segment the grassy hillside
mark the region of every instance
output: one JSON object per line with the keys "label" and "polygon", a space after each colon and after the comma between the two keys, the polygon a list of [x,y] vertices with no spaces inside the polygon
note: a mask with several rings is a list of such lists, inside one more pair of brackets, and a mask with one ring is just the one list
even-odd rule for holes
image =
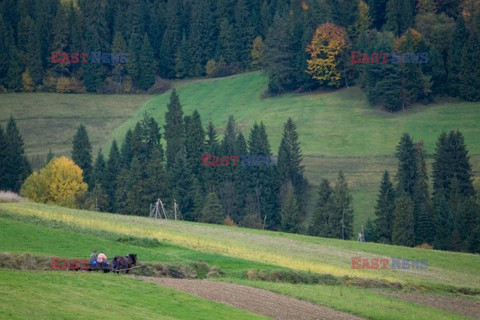
{"label": "grassy hillside", "polygon": [[[354,228],[357,233],[368,217],[372,217],[379,183],[384,170],[396,171],[395,148],[403,132],[409,132],[415,140],[423,139],[430,158],[426,160],[431,164],[431,157],[438,135],[444,130],[459,129],[464,133],[476,176],[475,184],[480,191],[480,128],[478,124],[480,120],[479,103],[451,103],[439,105],[420,106],[393,115],[373,108],[367,102],[364,93],[356,87],[334,91],[298,94],[292,93],[266,98],[261,97],[268,81],[259,71],[224,78],[181,81],[176,84],[185,113],[191,113],[195,108],[200,112],[204,125],[211,119],[222,133],[229,115],[234,115],[241,130],[248,135],[252,123],[262,121],[266,124],[273,152],[277,153],[283,122],[291,116],[297,124],[308,178],[313,185],[318,185],[321,178],[335,179],[339,170],[343,170],[348,180],[354,200],[355,213]],[[76,127],[82,122],[86,125],[95,149],[101,147],[108,152],[112,138],[122,141],[126,131],[142,118],[145,111],[150,113],[163,125],[170,92],[157,96],[115,95],[8,94],[0,95],[0,124],[4,124],[10,115],[15,116],[26,141],[27,152],[31,154],[47,154],[49,147],[57,154],[70,154],[72,138]],[[312,204],[316,193],[312,191]]]}
{"label": "grassy hillside", "polygon": [[[151,219],[67,209],[59,207],[25,203],[21,204],[0,204],[0,252],[25,253],[42,256],[58,256],[64,258],[87,258],[92,249],[104,250],[108,257],[120,254],[137,253],[140,263],[191,264],[200,261],[220,267],[225,275],[217,281],[224,281],[262,288],[372,319],[466,319],[462,316],[420,304],[415,304],[385,296],[376,289],[347,285],[302,285],[285,282],[271,282],[246,279],[247,270],[261,270],[265,272],[292,269],[332,274],[336,276],[351,275],[370,281],[377,279],[399,282],[431,292],[444,292],[447,288],[463,286],[480,288],[477,276],[479,257],[472,255],[325,239],[239,228],[170,221],[155,221]],[[60,271],[56,272],[8,271],[0,268],[0,290],[7,293],[0,297],[0,317],[28,318],[35,309],[40,319],[49,318],[54,314],[61,317],[76,319],[93,307],[105,312],[105,318],[109,319],[119,315],[137,317],[184,319],[189,314],[198,319],[236,318],[249,319],[251,315],[226,307],[138,281],[110,275]],[[362,271],[349,269],[351,256],[423,258],[429,259],[429,270],[376,270]],[[68,301],[60,306],[56,304],[56,294],[72,294],[80,305]],[[99,304],[102,298],[108,297],[109,304]],[[27,285],[30,293],[27,298],[23,294]],[[189,308],[178,310],[178,303],[184,307],[186,302]]]}
{"label": "grassy hillside", "polygon": [[[277,153],[283,124],[289,116],[296,122],[304,156],[307,176],[312,184],[318,185],[321,178],[335,179],[339,170],[344,170],[353,194],[356,215],[354,225],[356,231],[360,231],[367,218],[373,216],[375,200],[383,170],[396,171],[395,148],[402,134],[407,131],[416,140],[423,139],[429,156],[433,153],[438,136],[442,131],[458,129],[463,132],[471,155],[475,173],[480,178],[480,128],[478,124],[480,120],[479,103],[449,103],[440,105],[418,106],[407,111],[393,114],[372,108],[368,103],[363,92],[356,87],[329,92],[321,92],[298,94],[291,93],[263,99],[262,94],[267,84],[267,79],[260,72],[253,72],[220,79],[213,79],[179,82],[177,88],[185,113],[191,113],[195,108],[199,111],[205,125],[210,119],[222,133],[229,115],[234,115],[241,130],[247,135],[254,122],[263,121],[267,127],[273,153]],[[136,112],[135,116],[113,131],[113,137],[121,142],[127,129],[132,127],[142,118],[145,111],[153,115],[163,125],[169,97],[169,92],[152,99]],[[480,187],[480,179],[475,184]]]}
{"label": "grassy hillside", "polygon": [[[173,221],[157,221],[146,218],[75,210],[52,206],[25,203],[27,204],[0,204],[0,211],[19,216],[59,222],[78,228],[94,229],[100,232],[120,233],[128,236],[149,237],[202,252],[221,255],[298,270],[331,274],[335,276],[355,276],[365,278],[377,278],[404,283],[439,286],[446,285],[480,288],[480,279],[478,275],[478,265],[480,259],[478,255],[418,249],[404,247],[330,239],[239,228]],[[351,270],[351,259],[354,255],[366,258],[384,258],[399,257],[411,259],[428,259],[429,268],[425,270]]]}
{"label": "grassy hillside", "polygon": [[86,126],[95,151],[102,145],[111,140],[111,132],[132,116],[135,111],[151,96],[143,95],[106,95],[84,94],[28,93],[16,93],[0,95],[0,124],[5,129],[9,117],[13,116],[16,120],[25,142],[26,151],[30,156],[37,155],[45,156],[50,149],[57,155],[66,155],[70,156],[73,137],[78,126],[82,123]]}
{"label": "grassy hillside", "polygon": [[51,272],[0,271],[0,280],[2,291],[0,298],[0,319],[86,319],[91,318],[112,319],[192,319],[192,314],[197,319],[266,319],[260,316],[222,304],[209,301],[173,290],[132,278],[120,277],[110,274]]}

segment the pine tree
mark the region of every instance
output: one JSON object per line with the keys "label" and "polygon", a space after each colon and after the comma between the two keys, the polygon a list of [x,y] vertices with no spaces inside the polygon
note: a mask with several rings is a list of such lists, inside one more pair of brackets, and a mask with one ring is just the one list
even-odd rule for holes
{"label": "pine tree", "polygon": [[210,223],[223,224],[224,218],[224,212],[220,202],[216,194],[214,193],[208,193],[202,212],[201,216],[199,221],[201,222]]}
{"label": "pine tree", "polygon": [[107,179],[108,183],[103,186],[105,190],[109,200],[109,212],[116,212],[115,199],[115,191],[117,187],[117,179],[121,169],[121,159],[118,147],[116,140],[113,140],[110,150],[106,167],[106,171]]}
{"label": "pine tree", "polygon": [[301,229],[301,220],[300,211],[297,202],[293,188],[290,184],[287,188],[288,190],[284,201],[283,201],[281,213],[281,231],[287,232],[298,233]]}
{"label": "pine tree", "polygon": [[235,15],[235,23],[234,27],[236,40],[236,49],[238,60],[241,64],[245,67],[250,65],[250,54],[252,47],[252,42],[255,36],[255,32],[254,25],[252,19],[254,12],[250,11],[247,0],[237,0],[235,4],[234,17]]}
{"label": "pine tree", "polygon": [[24,153],[24,143],[16,124],[15,120],[11,117],[8,122],[6,129],[6,143],[5,174],[5,184],[6,190],[10,190],[15,192],[19,191],[21,186],[25,180],[31,173],[31,167]]}
{"label": "pine tree", "polygon": [[366,242],[379,242],[380,238],[378,232],[378,228],[373,221],[369,218],[368,218],[365,226],[364,233],[364,238]]}
{"label": "pine tree", "polygon": [[20,90],[22,86],[22,74],[21,67],[19,63],[20,58],[16,47],[13,43],[11,46],[10,44],[9,58],[8,69],[6,77],[6,84],[8,89],[15,91]]}
{"label": "pine tree", "polygon": [[139,80],[138,84],[140,88],[144,90],[148,90],[155,82],[153,67],[153,51],[150,45],[147,35],[145,34],[141,51],[139,65]]}
{"label": "pine tree", "polygon": [[462,58],[464,53],[463,49],[468,39],[468,31],[465,26],[463,19],[459,19],[452,37],[452,42],[449,47],[448,58],[447,62],[448,86],[448,91],[450,95],[455,96],[459,96],[461,88],[462,80]]}
{"label": "pine tree", "polygon": [[6,136],[2,127],[0,125],[0,190],[5,190],[7,189],[7,185],[6,168],[8,156],[7,153],[7,148],[8,144]]}
{"label": "pine tree", "polygon": [[397,192],[400,194],[405,192],[407,196],[412,197],[414,196],[415,188],[415,184],[418,178],[417,150],[416,149],[414,143],[409,134],[404,133],[401,138],[400,142],[396,148],[396,157],[398,160],[398,166],[396,180],[397,178]]}
{"label": "pine tree", "polygon": [[104,189],[105,187],[109,182],[106,167],[106,163],[101,149],[100,149],[96,158],[93,170],[93,173],[92,180],[95,186],[99,185],[103,186],[100,188]]}
{"label": "pine tree", "polygon": [[208,0],[198,0],[192,3],[190,28],[189,37],[189,54],[191,61],[191,66],[190,75],[195,76],[202,76],[205,72],[205,66],[208,60],[213,57],[216,43],[216,24],[215,24],[212,1]]}
{"label": "pine tree", "polygon": [[183,113],[182,106],[179,100],[176,90],[174,89],[171,94],[170,99],[168,106],[167,105],[168,110],[165,115],[165,128],[166,150],[167,169],[170,169],[173,165],[176,156],[179,151],[184,147],[185,139],[185,135],[183,119]]}
{"label": "pine tree", "polygon": [[477,33],[470,32],[467,41],[464,46],[462,52],[460,69],[460,73],[459,75],[461,84],[460,87],[460,97],[469,101],[480,101],[480,86],[477,80],[480,76],[480,67],[476,64],[472,64],[473,61],[480,61],[480,37]]}
{"label": "pine tree", "polygon": [[448,201],[448,196],[450,192],[451,182],[454,177],[458,178],[461,194],[465,197],[473,196],[475,193],[472,182],[472,168],[469,159],[468,151],[465,145],[462,133],[458,131],[451,131],[447,134],[443,132],[438,139],[434,156],[433,171],[433,188],[434,194],[435,194],[443,191]]}
{"label": "pine tree", "polygon": [[392,243],[397,245],[410,246],[415,246],[414,216],[413,202],[407,194],[403,193],[397,197],[395,202],[394,219],[392,235]]}
{"label": "pine tree", "polygon": [[185,145],[187,156],[187,162],[191,167],[191,171],[199,180],[200,178],[199,176],[201,164],[201,155],[205,149],[205,131],[203,128],[200,114],[196,109],[192,114],[190,122],[185,121]]}
{"label": "pine tree", "polygon": [[338,176],[334,190],[334,209],[330,219],[332,236],[336,238],[346,239],[350,239],[353,235],[353,218],[352,197],[349,192],[348,184],[344,176],[342,171],[340,171]]}
{"label": "pine tree", "polygon": [[170,173],[169,171],[170,179],[170,184],[173,188],[173,196],[177,203],[182,216],[187,220],[193,220],[194,208],[194,180],[192,175],[188,168],[186,161],[186,153],[184,148],[179,150],[176,155]]}
{"label": "pine tree", "polygon": [[164,168],[162,161],[163,156],[159,148],[155,148],[150,158],[146,167],[146,175],[147,177],[145,183],[145,193],[149,203],[153,203],[159,198],[165,203],[170,201],[171,197],[169,189],[167,175]]}
{"label": "pine tree", "polygon": [[[248,190],[253,196],[258,205],[262,217],[266,216],[267,225],[269,229],[275,230],[279,228],[281,220],[280,214],[277,209],[277,201],[276,196],[278,193],[278,186],[275,182],[275,170],[270,166],[252,166],[247,168],[248,176]],[[271,151],[270,146],[264,125],[262,121],[259,125],[255,123],[250,133],[248,142],[249,152],[251,156],[271,157]]]}
{"label": "pine tree", "polygon": [[323,179],[318,189],[318,198],[315,210],[313,214],[313,219],[312,223],[309,228],[309,234],[316,236],[325,237],[331,237],[331,226],[330,217],[334,209],[334,193],[332,189],[328,180]]}
{"label": "pine tree", "polygon": [[191,68],[191,64],[190,59],[188,42],[184,33],[182,37],[182,40],[180,46],[177,51],[175,57],[175,77],[181,79],[186,77],[190,74]]}
{"label": "pine tree", "polygon": [[449,248],[452,234],[453,230],[453,223],[452,225],[453,217],[448,207],[448,203],[443,193],[436,193],[433,199],[434,215],[434,227],[435,231],[434,242],[434,248],[438,250],[445,250]]}
{"label": "pine tree", "polygon": [[293,35],[290,18],[282,19],[280,16],[276,15],[268,33],[265,43],[265,71],[269,78],[269,83],[268,87],[270,92],[275,93],[279,93],[285,91],[292,90],[296,88],[298,84],[296,79],[292,75],[296,73],[295,66],[296,55],[295,48],[291,46],[293,42]]}
{"label": "pine tree", "polygon": [[425,152],[423,142],[423,140],[416,144],[416,157],[418,177],[415,182],[414,189],[414,193],[412,198],[414,203],[414,214],[415,232],[417,244],[425,243],[431,243],[433,234],[432,233],[432,222],[431,211],[430,194],[428,184],[428,175],[425,160]]}
{"label": "pine tree", "polygon": [[277,176],[279,180],[279,184],[282,185],[290,181],[293,186],[295,195],[298,200],[299,207],[301,211],[304,211],[306,191],[308,183],[304,175],[304,166],[301,165],[302,157],[296,126],[292,119],[290,118],[284,123],[282,138],[278,153]]}
{"label": "pine tree", "polygon": [[121,151],[121,155],[122,167],[128,169],[130,166],[131,162],[133,158],[132,143],[132,139],[133,133],[131,129],[128,129],[128,130],[125,136],[124,142],[122,145]]}
{"label": "pine tree", "polygon": [[223,57],[226,63],[230,64],[236,61],[238,61],[236,47],[236,41],[235,34],[233,28],[228,19],[225,18],[221,20],[219,28],[219,38],[217,51],[217,55]]}
{"label": "pine tree", "polygon": [[379,193],[375,210],[376,218],[375,220],[376,232],[378,236],[378,240],[383,243],[387,243],[388,244],[392,242],[393,220],[394,216],[395,196],[395,192],[394,187],[390,179],[389,171],[385,171],[381,183]]}
{"label": "pine tree", "polygon": [[[127,51],[127,47],[124,39],[121,34],[122,33],[116,32],[113,40],[112,47],[112,52],[113,54],[117,54],[126,53]],[[116,63],[113,68],[112,72],[112,76],[114,81],[121,84],[123,82],[123,78],[125,74],[125,64],[123,63]]]}
{"label": "pine tree", "polygon": [[145,183],[146,179],[145,168],[136,156],[134,156],[131,163],[130,169],[127,176],[126,185],[127,187],[126,192],[125,209],[124,213],[131,215],[149,215],[149,207],[150,203],[145,192]]}
{"label": "pine tree", "polygon": [[82,123],[78,128],[73,140],[72,159],[83,171],[83,176],[84,180],[88,185],[90,189],[94,187],[94,182],[92,179],[92,149],[87,132],[85,127]]}
{"label": "pine tree", "polygon": [[386,6],[386,21],[385,28],[393,33],[398,36],[404,33],[408,28],[413,26],[414,21],[415,9],[415,0],[388,0]]}

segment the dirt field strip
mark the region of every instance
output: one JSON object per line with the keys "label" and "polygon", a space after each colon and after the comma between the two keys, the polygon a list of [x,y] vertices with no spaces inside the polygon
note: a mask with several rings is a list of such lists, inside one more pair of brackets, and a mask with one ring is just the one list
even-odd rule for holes
{"label": "dirt field strip", "polygon": [[296,319],[297,320],[334,319],[342,320],[353,319],[364,319],[359,317],[342,312],[326,307],[320,306],[304,301],[264,290],[241,285],[203,280],[195,280],[164,278],[139,277],[145,280],[161,285],[193,294],[202,298],[227,304],[232,306],[277,319],[286,320]]}
{"label": "dirt field strip", "polygon": [[472,300],[472,299],[443,296],[435,294],[418,293],[398,292],[394,292],[379,290],[375,292],[383,295],[400,299],[418,304],[425,305],[466,316],[475,318],[476,319],[480,319],[480,301]]}

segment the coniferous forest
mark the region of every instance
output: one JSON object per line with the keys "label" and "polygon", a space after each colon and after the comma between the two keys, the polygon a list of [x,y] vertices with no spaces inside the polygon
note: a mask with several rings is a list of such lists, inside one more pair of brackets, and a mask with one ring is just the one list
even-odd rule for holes
{"label": "coniferous forest", "polygon": [[[475,0],[263,0],[139,0],[97,1],[77,0],[65,1],[1,0],[0,5],[0,87],[2,91],[37,91],[71,93],[89,92],[108,93],[162,92],[170,88],[165,80],[207,76],[218,77],[260,68],[269,76],[268,95],[289,91],[307,91],[322,87],[340,87],[358,85],[365,91],[371,104],[393,111],[401,110],[415,103],[428,103],[437,98],[449,96],[471,101],[480,101],[480,66],[476,62],[480,60],[480,3]],[[400,52],[426,54],[428,63],[372,63],[368,56],[360,56],[361,63],[352,63],[352,51],[370,54]],[[99,53],[128,53],[128,63],[75,63],[70,53]],[[53,51],[70,54],[52,64]]]}

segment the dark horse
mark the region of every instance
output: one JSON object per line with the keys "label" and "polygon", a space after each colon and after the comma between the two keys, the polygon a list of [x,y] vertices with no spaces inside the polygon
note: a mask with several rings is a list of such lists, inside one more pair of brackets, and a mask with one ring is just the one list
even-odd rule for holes
{"label": "dark horse", "polygon": [[129,272],[128,268],[129,269],[136,265],[137,261],[137,255],[135,254],[129,254],[129,255],[125,257],[119,256],[115,256],[113,260],[113,268],[116,273],[118,273],[123,270],[128,274]]}

